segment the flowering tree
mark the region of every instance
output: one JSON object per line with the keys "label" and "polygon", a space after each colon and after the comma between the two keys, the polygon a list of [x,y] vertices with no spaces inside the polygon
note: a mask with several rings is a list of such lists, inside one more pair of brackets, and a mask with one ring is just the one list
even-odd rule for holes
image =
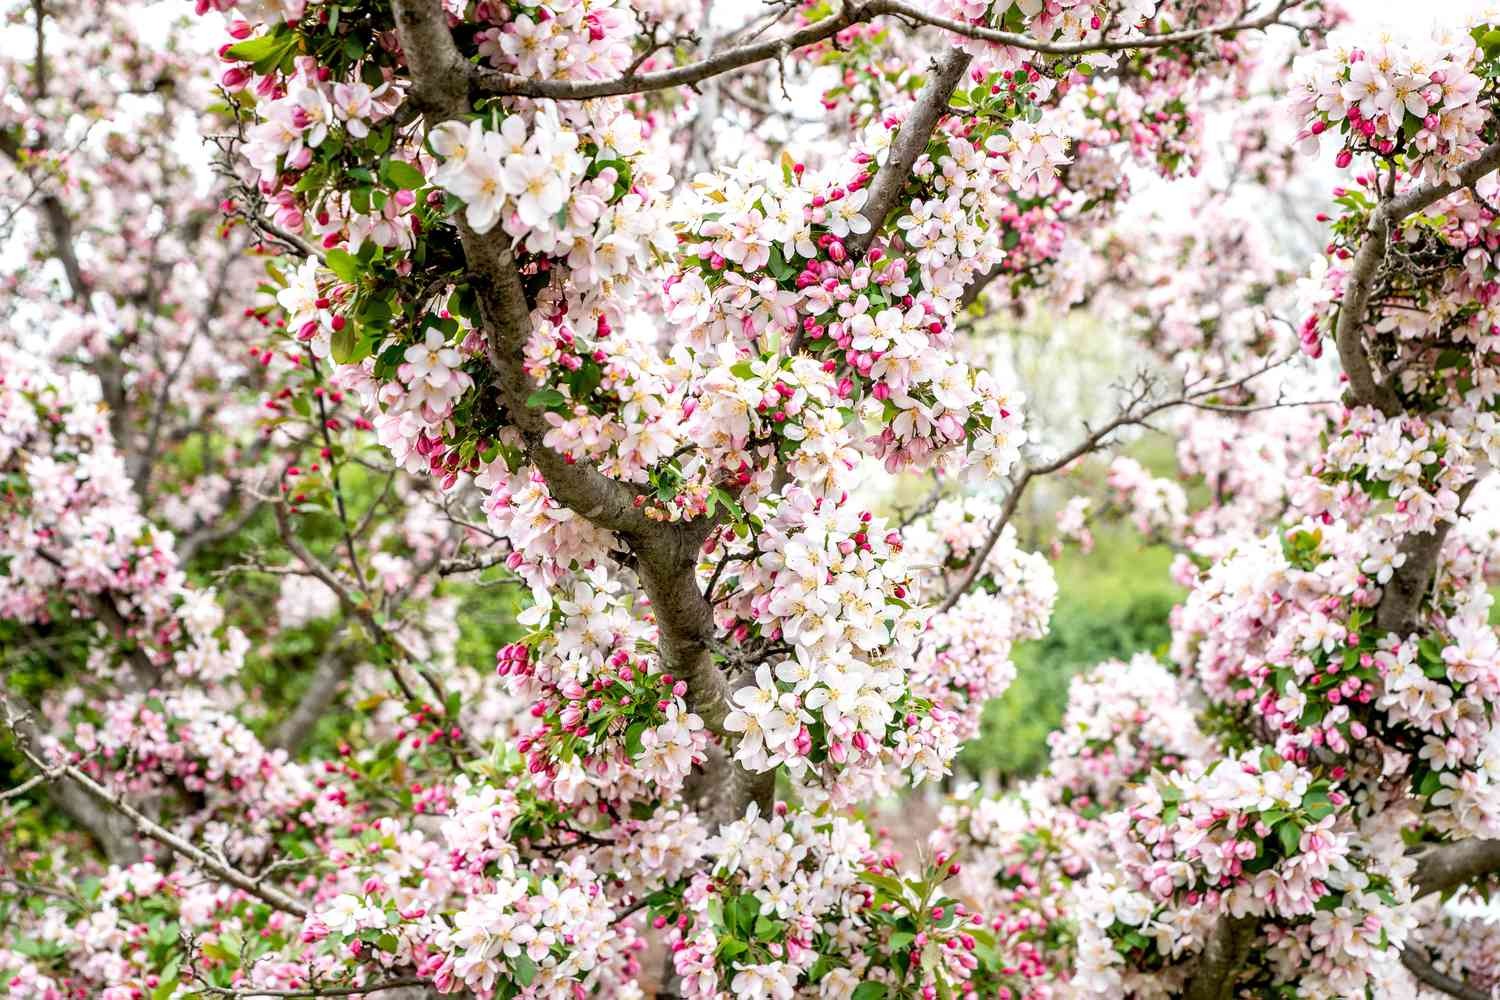
{"label": "flowering tree", "polygon": [[[0,981],[17,997],[355,996],[360,995],[791,997],[1479,997],[1500,980],[1500,931],[1444,902],[1487,895],[1500,871],[1500,648],[1489,619],[1500,287],[1500,29],[1480,22],[1420,40],[1346,36],[1331,2],[1203,0],[790,0],[750,10],[685,0],[199,1],[196,10],[36,0],[11,12],[27,51],[2,64],[8,302],[0,366],[0,635],[4,640]],[[1046,774],[1001,796],[956,798],[919,850],[867,826],[868,804],[943,775],[1013,676],[1012,646],[1044,636],[1057,588],[1047,558],[1023,548],[1012,518],[1033,483],[1095,461],[1106,468],[1107,493],[1060,506],[1055,545],[1089,544],[1091,521],[1117,516],[1178,552],[1172,575],[1187,588],[1168,651],[1103,665],[1075,682]],[[1104,417],[1070,438],[1027,418],[1026,387],[995,364],[994,339],[1013,314],[1088,317],[1127,340],[1134,369]],[[1264,227],[1267,198],[1322,154],[1339,173],[1316,261],[1284,261]],[[1160,479],[1118,447],[1138,425],[1174,433],[1179,475]],[[1142,188],[1190,200],[1185,224],[1152,221]],[[925,502],[898,506],[911,480],[931,481]]]}

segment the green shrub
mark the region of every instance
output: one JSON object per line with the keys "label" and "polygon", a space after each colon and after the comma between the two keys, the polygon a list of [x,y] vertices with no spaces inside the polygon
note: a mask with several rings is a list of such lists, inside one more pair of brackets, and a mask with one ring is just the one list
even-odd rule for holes
{"label": "green shrub", "polygon": [[1141,651],[1156,651],[1170,640],[1168,616],[1184,592],[1168,578],[1171,552],[1162,546],[1143,547],[1132,533],[1122,530],[1100,533],[1095,551],[1087,556],[1069,551],[1055,565],[1060,591],[1047,637],[1017,646],[1014,656],[1018,676],[1005,694],[986,705],[980,736],[964,747],[958,766],[971,774],[997,773],[1004,782],[1041,772],[1047,761],[1046,735],[1058,726],[1065,708],[1069,683],[1075,675],[1106,659],[1124,658]]}

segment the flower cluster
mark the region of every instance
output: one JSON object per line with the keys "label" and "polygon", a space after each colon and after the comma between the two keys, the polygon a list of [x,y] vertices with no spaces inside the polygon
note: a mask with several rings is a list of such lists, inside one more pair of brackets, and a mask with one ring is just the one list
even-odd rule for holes
{"label": "flower cluster", "polygon": [[172,536],[153,527],[142,514],[123,459],[115,447],[98,380],[81,372],[61,373],[35,357],[8,345],[0,345],[0,481],[4,486],[0,524],[0,616],[25,622],[48,623],[70,606],[86,610],[92,619],[97,602],[106,604],[122,621],[120,660],[133,645],[140,657],[126,664],[153,677],[166,670],[209,684],[236,674],[249,643],[236,628],[224,628],[224,615],[211,593],[190,588],[174,554]]}
{"label": "flower cluster", "polygon": [[1431,822],[1440,827],[1487,836],[1500,812],[1500,797],[1489,730],[1467,720],[1488,717],[1497,696],[1491,669],[1500,650],[1487,619],[1490,599],[1481,586],[1454,575],[1433,599],[1440,616],[1415,635],[1392,634],[1377,627],[1375,615],[1383,580],[1403,556],[1385,536],[1335,523],[1325,526],[1304,525],[1242,548],[1208,572],[1190,597],[1175,624],[1174,657],[1191,669],[1209,696],[1233,713],[1253,712],[1280,753],[1301,763],[1332,753],[1345,762],[1333,771],[1335,778],[1375,747],[1406,756],[1410,789],[1426,801]]}
{"label": "flower cluster", "polygon": [[1081,905],[1089,914],[1080,936],[1079,983],[1095,994],[1115,994],[1133,975],[1118,968],[1123,964],[1171,963],[1200,946],[1207,922],[1220,915],[1273,917],[1279,926],[1263,959],[1281,980],[1301,980],[1301,989],[1322,995],[1350,995],[1391,972],[1409,928],[1409,862],[1400,861],[1400,830],[1392,825],[1380,836],[1354,829],[1337,815],[1349,800],[1342,790],[1266,750],[1227,756],[1206,767],[1198,762],[1140,786],[1129,809],[1110,817],[1111,835],[1121,872],[1091,876]]}
{"label": "flower cluster", "polygon": [[571,587],[560,593],[537,589],[533,605],[519,619],[535,629],[525,641],[499,650],[497,670],[517,696],[531,702],[530,715],[537,723],[518,737],[517,744],[540,791],[560,803],[608,812],[620,801],[632,798],[672,798],[695,764],[703,761],[708,738],[700,718],[686,709],[687,682],[664,672],[654,656],[637,652],[653,640],[652,630],[637,621],[625,603],[620,582],[598,569],[571,580]]}
{"label": "flower cluster", "polygon": [[[988,170],[981,148],[961,136],[946,137],[919,176],[931,177],[932,198],[915,198],[897,219],[897,236],[874,247],[862,262],[849,257],[844,241],[871,230],[861,210],[872,173],[884,157],[891,130],[877,123],[864,137],[870,151],[857,156],[858,172],[842,185],[791,162],[721,178],[699,178],[691,217],[717,220],[695,225],[685,251],[698,266],[671,287],[675,317],[697,322],[704,337],[747,338],[769,331],[810,345],[840,376],[840,396],[852,399],[866,424],[882,428],[868,443],[892,467],[931,461],[961,445],[991,474],[1005,474],[1024,440],[1016,405],[987,373],[971,370],[945,349],[952,343],[951,321],[966,279],[999,259],[998,239],[983,227],[984,207],[1004,180]],[[746,299],[759,290],[760,305],[744,320]],[[1018,163],[1025,153],[1012,153],[1008,163]]]}
{"label": "flower cluster", "polygon": [[574,0],[544,0],[506,18],[503,9],[492,14],[496,26],[486,28],[478,33],[479,52],[494,68],[512,70],[526,77],[565,80],[588,80],[620,76],[633,62],[632,38],[640,31],[635,8],[661,22],[676,12],[672,0],[647,4],[585,3]]}
{"label": "flower cluster", "polygon": [[[1353,179],[1332,190],[1338,214],[1319,213],[1319,222],[1331,222],[1331,239],[1299,289],[1304,315],[1300,331],[1304,350],[1316,356],[1339,320],[1353,261],[1379,200],[1414,192],[1429,182],[1454,179],[1456,168],[1470,161],[1481,149],[1483,124],[1488,121],[1489,83],[1474,72],[1494,76],[1494,31],[1479,24],[1470,37],[1446,38],[1453,57],[1415,45],[1382,45],[1376,54],[1362,49],[1352,71],[1362,75],[1363,95],[1346,99],[1350,140],[1334,159],[1339,169],[1353,169]],[[1414,414],[1453,409],[1454,416],[1488,408],[1500,390],[1492,354],[1495,325],[1494,248],[1488,238],[1498,181],[1490,173],[1481,175],[1471,191],[1460,185],[1423,210],[1396,220],[1390,245],[1401,260],[1422,264],[1392,269],[1374,277],[1372,303],[1359,326],[1360,339],[1380,342],[1378,375]],[[1451,111],[1435,105],[1422,116],[1400,107],[1432,100],[1454,101]],[[1374,163],[1354,165],[1353,152],[1374,152]],[[1434,78],[1414,90],[1404,73]],[[1377,108],[1394,99],[1398,91],[1404,96],[1389,113]],[[1322,100],[1341,106],[1345,99],[1324,93]],[[1339,348],[1342,356],[1353,348],[1347,336]],[[1368,102],[1372,118],[1357,110]],[[1394,413],[1388,399],[1381,409]]]}
{"label": "flower cluster", "polygon": [[964,859],[951,891],[980,912],[994,915],[988,924],[1011,978],[1004,983],[1016,996],[1049,996],[1070,976],[1073,963],[1073,932],[1069,926],[1069,904],[1074,885],[1087,875],[1098,844],[1079,814],[1050,802],[1045,781],[1028,783],[1015,792],[999,797],[973,796],[943,808],[939,826],[929,837],[930,847],[944,855]]}
{"label": "flower cluster", "polygon": [[[1497,966],[1500,950],[1500,924],[1481,916],[1441,912],[1437,906],[1428,904],[1409,942],[1423,948],[1437,971],[1482,992],[1500,986],[1500,970]],[[1442,1000],[1442,996],[1419,984],[1417,996],[1424,1000]]]}
{"label": "flower cluster", "polygon": [[1208,759],[1213,744],[1200,732],[1193,707],[1185,701],[1178,679],[1150,655],[1139,654],[1128,661],[1106,661],[1070,682],[1067,706],[1060,727],[1047,737],[1051,758],[1049,774],[1059,801],[1086,817],[1121,808],[1130,789],[1158,770],[1173,770],[1192,760]]}
{"label": "flower cluster", "polygon": [[510,791],[459,777],[438,838],[402,829],[391,819],[371,824],[357,840],[346,842],[360,867],[345,870],[344,891],[332,892],[308,921],[302,936],[324,952],[336,947],[372,951],[383,963],[407,962],[445,993],[459,989],[527,991],[531,996],[572,997],[575,983],[611,983],[636,971],[634,935],[616,926],[614,910],[598,878],[583,861],[527,864],[517,851],[516,833],[522,805]]}
{"label": "flower cluster", "polygon": [[753,805],[744,818],[725,825],[705,846],[713,862],[711,871],[693,876],[681,893],[659,907],[658,927],[672,920],[673,965],[683,984],[684,996],[707,999],[727,995],[788,999],[814,990],[819,996],[849,998],[864,984],[880,984],[891,994],[905,987],[923,996],[996,987],[1011,971],[1003,966],[990,923],[945,893],[942,885],[961,869],[941,853],[927,869],[914,873],[899,872],[893,855],[880,856],[864,827],[839,817],[827,820],[780,806],[764,818]]}
{"label": "flower cluster", "polygon": [[[705,846],[715,861],[711,874],[693,876],[682,898],[674,936],[672,962],[688,997],[712,998],[728,986],[738,995],[772,997],[791,996],[797,984],[810,973],[830,937],[861,934],[855,918],[868,902],[868,887],[858,878],[863,865],[874,858],[870,835],[862,827],[839,818],[825,825],[810,815],[781,808],[763,818],[753,806],[745,818],[724,826]],[[834,984],[847,980],[851,991],[864,968],[830,972]]]}
{"label": "flower cluster", "polygon": [[742,645],[784,650],[781,659],[757,669],[753,684],[738,689],[726,727],[740,735],[735,758],[756,771],[786,764],[799,773],[810,765],[834,768],[876,760],[882,747],[893,746],[924,771],[942,774],[947,762],[926,745],[906,742],[928,708],[910,699],[900,662],[915,651],[924,624],[921,612],[906,600],[911,588],[907,566],[900,556],[901,536],[851,502],[817,498],[796,486],[762,503],[762,527],[749,546],[728,530],[723,552],[700,569],[712,580],[717,564],[732,565],[722,582],[735,595],[717,610],[720,626]]}
{"label": "flower cluster", "polygon": [[[1494,458],[1500,458],[1500,431],[1491,414],[1478,414],[1471,425],[1463,429],[1447,427],[1435,420],[1404,416],[1386,419],[1371,407],[1360,407],[1346,414],[1338,436],[1330,441],[1323,457],[1322,479],[1330,483],[1351,482],[1373,503],[1391,500],[1394,509],[1388,516],[1402,534],[1432,531],[1439,523],[1457,520],[1461,491],[1476,478],[1476,466],[1493,464]],[[1386,583],[1393,567],[1387,563],[1374,572],[1379,582]]]}
{"label": "flower cluster", "polygon": [[[179,942],[162,930],[178,920],[201,927],[207,953],[249,937],[275,948],[294,936],[295,926],[280,913],[260,921],[241,893],[183,871],[172,871],[146,860],[126,866],[112,865],[96,873],[66,872],[56,894],[36,898],[36,919],[17,923],[0,950],[1,984],[10,996],[59,997],[91,995],[106,1000],[126,1000],[179,986],[172,961]],[[51,877],[62,856],[36,858],[36,876]],[[220,962],[204,953],[201,967],[211,975]]]}
{"label": "flower cluster", "polygon": [[[847,427],[854,410],[846,401],[849,383],[835,381],[830,366],[800,355],[783,361],[771,356],[747,360],[728,359],[708,371],[692,385],[696,398],[687,403],[686,437],[697,445],[691,462],[702,461],[734,491],[751,483],[753,471],[765,467],[770,456],[782,461],[795,482],[817,497],[836,498],[852,486],[853,472],[861,456]],[[702,477],[689,463],[683,474]]]}
{"label": "flower cluster", "polygon": [[1345,167],[1356,153],[1372,152],[1384,157],[1405,156],[1419,171],[1441,179],[1473,156],[1487,116],[1477,100],[1485,82],[1474,70],[1487,55],[1477,42],[1490,30],[1482,24],[1469,33],[1443,28],[1426,41],[1397,44],[1383,40],[1364,41],[1334,37],[1327,48],[1300,58],[1295,68],[1293,113],[1305,124],[1299,136],[1315,150],[1322,134],[1335,127],[1344,137],[1337,161]]}
{"label": "flower cluster", "polygon": [[108,705],[97,722],[82,721],[74,727],[68,749],[72,757],[112,785],[133,795],[161,794],[178,786],[196,800],[199,808],[179,821],[183,829],[195,829],[228,858],[261,858],[281,834],[303,822],[318,828],[347,822],[348,813],[341,790],[322,788],[310,771],[289,759],[284,750],[270,750],[244,725],[201,693],[190,689],[157,698],[126,696]]}
{"label": "flower cluster", "polygon": [[1137,461],[1127,456],[1117,456],[1111,461],[1107,474],[1107,484],[1112,492],[1114,501],[1130,513],[1135,527],[1141,534],[1149,537],[1161,536],[1171,540],[1179,534],[1187,517],[1187,498],[1181,486],[1169,480],[1153,476]]}

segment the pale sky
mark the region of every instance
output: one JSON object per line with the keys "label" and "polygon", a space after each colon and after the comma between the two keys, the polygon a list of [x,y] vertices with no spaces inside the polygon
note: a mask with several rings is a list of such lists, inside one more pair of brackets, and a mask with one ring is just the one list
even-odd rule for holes
{"label": "pale sky", "polygon": [[1456,20],[1500,8],[1493,0],[1425,0],[1421,3],[1415,3],[1411,0],[1344,0],[1345,6],[1353,17],[1355,24],[1389,29],[1396,34],[1407,34],[1413,31],[1421,31],[1439,23],[1451,24]]}

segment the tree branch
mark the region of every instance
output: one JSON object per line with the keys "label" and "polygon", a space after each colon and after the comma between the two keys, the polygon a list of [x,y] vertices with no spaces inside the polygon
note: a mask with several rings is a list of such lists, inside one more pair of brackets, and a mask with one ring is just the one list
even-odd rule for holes
{"label": "tree branch", "polygon": [[[457,225],[486,336],[488,358],[506,415],[525,440],[528,456],[544,476],[550,492],[561,503],[593,523],[620,535],[638,557],[640,578],[657,621],[660,653],[666,670],[687,682],[689,705],[711,731],[724,740],[723,720],[728,712],[728,683],[708,649],[713,632],[712,610],[697,585],[695,571],[699,548],[717,523],[708,517],[677,525],[654,522],[636,504],[636,490],[604,475],[589,462],[572,463],[543,443],[549,426],[543,413],[528,402],[536,387],[524,369],[524,347],[531,328],[530,309],[508,241],[501,232],[479,234],[460,218]],[[399,39],[411,70],[413,98],[430,127],[468,113],[471,66],[458,53],[440,0],[393,0]],[[744,805],[720,801],[709,813],[722,821],[743,814]],[[715,788],[732,782],[714,781]]]}
{"label": "tree branch", "polygon": [[[1355,401],[1377,409],[1388,418],[1403,412],[1393,385],[1375,378],[1364,334],[1371,292],[1386,254],[1391,230],[1411,215],[1464,188],[1471,187],[1500,166],[1500,143],[1495,143],[1457,171],[1456,180],[1418,188],[1383,202],[1372,212],[1366,228],[1367,236],[1357,251],[1346,284],[1335,327],[1336,346]],[[1432,531],[1406,537],[1400,548],[1406,559],[1385,587],[1375,621],[1381,629],[1405,635],[1415,629],[1421,599],[1431,585],[1441,548],[1452,525],[1444,522]],[[1462,493],[1465,500],[1472,486],[1471,482]]]}
{"label": "tree branch", "polygon": [[[490,360],[503,406],[512,422],[526,439],[530,459],[538,466],[555,498],[597,525],[619,533],[645,537],[659,527],[635,506],[636,491],[602,474],[589,463],[570,463],[542,442],[549,428],[543,412],[527,403],[536,387],[524,370],[524,347],[531,328],[530,309],[509,244],[501,233],[478,234],[461,218],[456,218],[471,280],[478,296]],[[470,112],[468,81],[471,67],[461,56],[449,30],[441,4],[432,0],[396,0],[394,6],[399,38],[411,70],[413,100],[424,112],[428,128]]]}
{"label": "tree branch", "polygon": [[1067,452],[1049,462],[1026,467],[1015,477],[998,516],[980,550],[973,554],[964,574],[934,613],[941,614],[951,610],[982,574],[984,564],[1016,510],[1023,493],[1033,479],[1059,470],[1100,447],[1115,432],[1128,426],[1139,425],[1165,410],[1181,405],[1190,405],[1196,400],[1241,387],[1258,376],[1291,360],[1291,355],[1267,363],[1249,374],[1231,382],[1212,385],[1202,389],[1185,386],[1177,396],[1151,403],[1146,402],[1152,390],[1151,379],[1143,374],[1140,386],[1120,414],[1098,429],[1089,432],[1086,437]]}
{"label": "tree branch", "polygon": [[163,424],[173,386],[188,363],[193,348],[200,339],[205,336],[220,313],[231,269],[239,254],[236,248],[227,251],[221,261],[211,290],[203,311],[179,358],[156,391],[156,396],[144,446],[130,463],[130,477],[141,500],[146,500]]}
{"label": "tree branch", "polygon": [[953,93],[973,58],[965,50],[954,48],[937,61],[914,105],[901,125],[889,150],[887,162],[881,166],[869,188],[867,200],[861,214],[869,223],[869,229],[863,234],[852,234],[844,243],[852,257],[862,257],[883,228],[885,217],[896,203],[916,161],[923,152],[938,122],[947,109]]}
{"label": "tree branch", "polygon": [[[48,795],[60,810],[87,832],[100,847],[110,862],[124,866],[140,862],[143,854],[128,825],[74,786],[55,783],[52,769],[43,767],[39,775],[5,792],[0,799],[12,798],[23,794],[41,782],[49,783]],[[12,693],[0,691],[0,707],[4,712],[4,722],[22,753],[33,759],[31,751],[40,752],[46,738],[34,720],[39,716],[36,710]]]}
{"label": "tree branch", "polygon": [[1431,846],[1417,855],[1417,869],[1412,880],[1418,898],[1433,893],[1445,894],[1466,884],[1479,877],[1500,873],[1500,839],[1468,839],[1450,843]]}
{"label": "tree branch", "polygon": [[1159,48],[1199,41],[1204,38],[1269,27],[1304,0],[1280,0],[1267,14],[1194,29],[1143,36],[1070,43],[1044,41],[1025,34],[1001,31],[936,15],[915,4],[896,0],[846,0],[840,13],[765,41],[736,47],[678,67],[648,74],[627,74],[613,79],[592,81],[537,80],[483,69],[468,69],[475,89],[480,93],[571,100],[640,93],[694,84],[756,63],[781,58],[785,53],[829,40],[849,26],[887,16],[940,29],[952,34],[1046,55],[1069,56]]}
{"label": "tree branch", "polygon": [[1188,982],[1183,994],[1183,1000],[1228,1000],[1232,997],[1235,978],[1247,955],[1257,933],[1257,923],[1254,917],[1221,917],[1213,929],[1201,954],[1197,968]]}
{"label": "tree branch", "polygon": [[[42,213],[52,236],[53,254],[63,267],[68,282],[71,300],[87,307],[89,287],[76,253],[72,221],[61,201],[54,193],[43,193],[40,203]],[[8,132],[0,131],[0,151],[18,167],[25,167],[24,152],[18,141]]]}
{"label": "tree branch", "polygon": [[180,854],[220,880],[244,891],[281,911],[304,917],[310,912],[307,906],[278,889],[233,868],[156,823],[73,765],[65,764],[49,765],[25,745],[20,748],[30,762],[52,780],[65,778],[83,790],[87,795],[125,818],[143,835]]}
{"label": "tree branch", "polygon": [[292,712],[277,725],[267,742],[269,747],[286,749],[289,753],[295,753],[311,734],[337,696],[339,688],[352,672],[358,660],[347,649],[331,648],[324,651],[308,685]]}
{"label": "tree branch", "polygon": [[1409,972],[1423,984],[1436,990],[1461,1000],[1492,1000],[1492,994],[1449,976],[1437,970],[1433,965],[1424,947],[1413,943],[1402,950],[1402,963]]}
{"label": "tree branch", "polygon": [[[1417,628],[1421,601],[1432,585],[1442,547],[1454,524],[1446,521],[1436,525],[1432,531],[1407,536],[1402,540],[1400,551],[1407,559],[1397,568],[1383,590],[1376,612],[1376,625],[1383,630],[1402,636],[1411,634]],[[1459,510],[1467,499],[1477,479],[1465,485],[1460,492]]]}
{"label": "tree branch", "polygon": [[988,271],[976,277],[964,290],[959,302],[958,311],[966,310],[978,300],[986,288],[1004,273],[1004,267],[1003,263],[994,266]]}
{"label": "tree branch", "polygon": [[1349,378],[1352,394],[1359,403],[1375,407],[1388,417],[1400,412],[1401,406],[1393,387],[1376,379],[1363,338],[1371,291],[1388,247],[1391,227],[1460,189],[1473,186],[1480,179],[1500,167],[1500,143],[1488,147],[1477,157],[1459,170],[1457,181],[1426,186],[1383,202],[1372,212],[1366,227],[1366,238],[1357,251],[1347,279],[1335,328],[1335,340],[1341,364]]}
{"label": "tree branch", "polygon": [[[133,669],[140,688],[148,685],[159,676],[160,670],[140,645],[129,636],[129,623],[119,610],[113,599],[107,591],[88,592],[83,596],[99,619],[122,645],[129,644],[125,654]],[[38,548],[34,553],[42,560],[60,570],[64,568],[62,561],[44,549]]]}
{"label": "tree branch", "polygon": [[[320,559],[309,550],[293,529],[283,503],[274,503],[273,509],[279,535],[288,549],[310,575],[320,580],[335,593],[343,607],[362,621],[384,654],[382,658],[401,692],[408,702],[418,701],[417,696],[401,672],[400,663],[409,663],[422,679],[439,705],[447,705],[447,693],[435,676],[423,666],[398,635],[383,623],[365,596],[356,594]],[[484,751],[464,728],[461,735],[463,745],[470,755],[476,758],[485,757]]]}
{"label": "tree branch", "polygon": [[[907,117],[902,123],[892,144],[886,162],[880,166],[868,190],[867,199],[861,215],[869,224],[868,230],[861,234],[851,233],[845,243],[846,249],[855,258],[863,257],[882,230],[886,216],[898,200],[916,161],[925,149],[934,129],[949,105],[949,99],[971,61],[971,56],[960,49],[952,49],[940,60],[935,60],[932,70]],[[790,343],[788,352],[793,355],[800,352],[805,343],[807,331],[799,326]],[[789,476],[784,467],[778,470],[773,489],[778,492],[788,484]]]}

